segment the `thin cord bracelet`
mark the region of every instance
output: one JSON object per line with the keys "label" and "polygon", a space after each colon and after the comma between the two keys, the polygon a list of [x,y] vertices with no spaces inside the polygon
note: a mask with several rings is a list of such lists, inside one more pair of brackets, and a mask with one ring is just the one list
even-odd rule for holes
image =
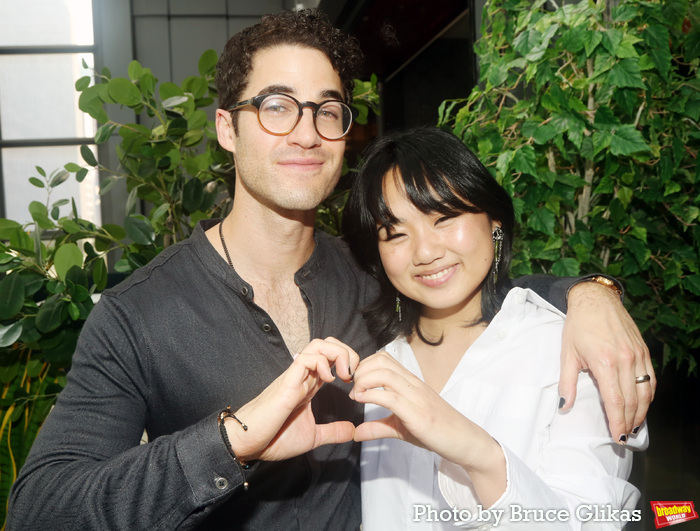
{"label": "thin cord bracelet", "polygon": [[243,479],[243,488],[247,493],[249,486],[246,476],[245,471],[249,469],[251,466],[240,461],[234,452],[227,434],[224,421],[226,418],[233,417],[242,427],[246,432],[249,428],[237,418],[231,411],[230,406],[225,409],[226,410],[221,411],[218,417],[218,421],[221,437],[230,455],[239,468]]}

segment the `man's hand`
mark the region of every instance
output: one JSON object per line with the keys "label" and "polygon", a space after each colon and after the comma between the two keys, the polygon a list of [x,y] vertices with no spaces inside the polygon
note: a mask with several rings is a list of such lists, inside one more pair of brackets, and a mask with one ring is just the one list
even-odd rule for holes
{"label": "man's hand", "polygon": [[316,423],[311,406],[311,400],[325,382],[335,380],[330,368],[335,366],[337,375],[344,381],[350,381],[354,370],[359,363],[359,356],[349,347],[334,338],[315,339],[297,355],[290,367],[253,400],[236,411],[236,417],[249,428],[244,430],[234,419],[227,420],[226,427],[231,446],[239,460],[245,463],[254,460],[278,461],[300,455],[324,444],[339,443],[353,440],[355,426],[349,421],[339,421],[320,425]]}
{"label": "man's hand", "polygon": [[[566,410],[573,407],[579,370],[590,370],[596,380],[603,399],[612,436],[622,444],[626,443],[628,434],[635,433],[645,418],[656,388],[656,380],[648,349],[636,325],[622,304],[618,295],[611,289],[593,282],[582,282],[573,287],[569,293],[567,314],[563,331],[561,372],[559,386],[560,397],[565,401],[561,409]],[[634,379],[649,374],[650,382],[636,383]]]}

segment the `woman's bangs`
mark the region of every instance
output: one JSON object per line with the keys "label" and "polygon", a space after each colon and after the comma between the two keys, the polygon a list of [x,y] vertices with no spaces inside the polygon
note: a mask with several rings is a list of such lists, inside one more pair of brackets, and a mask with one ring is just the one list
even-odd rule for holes
{"label": "woman's bangs", "polygon": [[455,216],[467,212],[481,212],[466,199],[456,192],[448,177],[443,174],[434,173],[424,166],[420,172],[412,172],[406,176],[402,175],[402,182],[408,198],[414,206],[424,214],[428,214],[436,212],[449,216]]}

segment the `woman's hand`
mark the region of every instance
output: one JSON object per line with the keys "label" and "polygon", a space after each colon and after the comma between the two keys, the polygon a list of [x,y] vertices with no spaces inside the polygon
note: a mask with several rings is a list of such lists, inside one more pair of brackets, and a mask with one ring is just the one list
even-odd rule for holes
{"label": "woman's hand", "polygon": [[380,420],[364,422],[355,429],[355,441],[364,441],[385,438],[397,438],[432,451],[444,458],[461,466],[469,473],[480,500],[485,506],[489,506],[501,496],[506,487],[506,471],[504,454],[499,444],[484,430],[472,422],[449,404],[426,384],[405,368],[386,352],[379,352],[364,360],[359,366],[354,376],[354,387],[349,396],[361,403],[372,403],[389,410],[392,414]]}

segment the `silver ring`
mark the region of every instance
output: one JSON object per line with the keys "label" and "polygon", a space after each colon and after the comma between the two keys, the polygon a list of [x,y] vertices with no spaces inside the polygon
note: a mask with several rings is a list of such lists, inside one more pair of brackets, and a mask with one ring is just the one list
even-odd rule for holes
{"label": "silver ring", "polygon": [[651,378],[649,374],[644,374],[646,375],[636,377],[635,380],[635,381],[637,384],[647,382],[649,382]]}

